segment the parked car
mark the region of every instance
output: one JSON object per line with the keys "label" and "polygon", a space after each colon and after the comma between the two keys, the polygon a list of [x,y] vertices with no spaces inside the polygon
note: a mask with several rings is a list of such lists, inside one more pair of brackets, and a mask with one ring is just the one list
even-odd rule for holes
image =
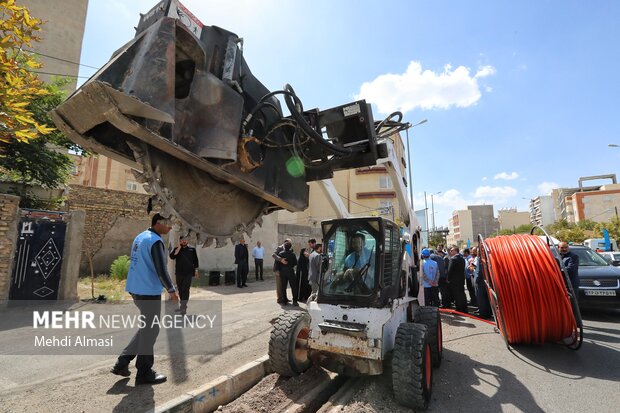
{"label": "parked car", "polygon": [[620,252],[616,251],[604,251],[598,253],[607,261],[611,264],[615,266],[620,266]]}
{"label": "parked car", "polygon": [[580,306],[620,306],[620,268],[613,266],[600,255],[591,249],[585,246],[577,246],[573,245],[569,249],[579,257],[579,269],[578,273],[580,282],[579,293]]}

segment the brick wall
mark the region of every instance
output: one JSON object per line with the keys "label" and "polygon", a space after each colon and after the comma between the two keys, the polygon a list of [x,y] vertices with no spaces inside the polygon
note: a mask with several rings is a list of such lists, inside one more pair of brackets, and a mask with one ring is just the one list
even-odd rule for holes
{"label": "brick wall", "polygon": [[19,218],[19,203],[20,197],[11,195],[0,194],[0,300],[8,299],[9,288],[12,268],[15,241],[17,234]]}
{"label": "brick wall", "polygon": [[[92,256],[95,273],[107,272],[112,261],[119,255],[129,255],[132,241],[140,231],[149,227],[150,218],[146,211],[149,195],[130,192],[111,190],[71,184],[66,203],[67,210],[85,210],[86,216],[80,270],[82,274],[90,273],[88,257]],[[119,239],[118,232],[127,235]],[[109,235],[112,231],[116,235]]]}

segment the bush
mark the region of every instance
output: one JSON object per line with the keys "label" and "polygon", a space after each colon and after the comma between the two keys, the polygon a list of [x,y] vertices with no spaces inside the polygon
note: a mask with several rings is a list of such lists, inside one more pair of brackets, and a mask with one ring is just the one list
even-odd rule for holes
{"label": "bush", "polygon": [[129,268],[130,260],[129,256],[125,255],[117,257],[111,265],[110,270],[110,276],[115,279],[123,280],[127,278]]}

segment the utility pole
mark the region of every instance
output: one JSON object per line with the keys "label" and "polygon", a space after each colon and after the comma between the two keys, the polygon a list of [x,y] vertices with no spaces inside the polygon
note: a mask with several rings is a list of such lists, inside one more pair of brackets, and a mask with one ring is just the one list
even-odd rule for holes
{"label": "utility pole", "polygon": [[430,241],[428,213],[428,209],[427,200],[426,191],[424,191],[425,209],[425,223],[427,235],[427,245]]}

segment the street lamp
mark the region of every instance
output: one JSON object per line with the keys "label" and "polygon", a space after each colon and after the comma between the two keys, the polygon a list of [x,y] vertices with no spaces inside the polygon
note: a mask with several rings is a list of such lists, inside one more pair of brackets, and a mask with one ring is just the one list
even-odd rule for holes
{"label": "street lamp", "polygon": [[[413,211],[413,196],[412,177],[411,173],[412,167],[410,153],[410,145],[409,136],[408,132],[409,128],[412,128],[428,122],[427,118],[422,120],[406,129],[407,150],[408,174],[409,179],[408,183],[410,195],[410,204]],[[428,227],[428,221],[427,224]]]}

